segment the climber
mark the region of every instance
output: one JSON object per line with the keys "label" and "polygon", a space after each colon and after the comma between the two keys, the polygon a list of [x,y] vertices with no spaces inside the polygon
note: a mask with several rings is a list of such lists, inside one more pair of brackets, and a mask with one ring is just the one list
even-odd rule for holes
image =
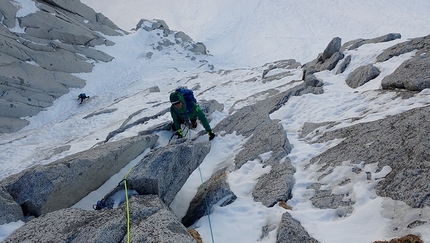
{"label": "climber", "polygon": [[178,136],[178,138],[182,138],[184,136],[181,129],[181,124],[185,124],[191,129],[197,127],[197,119],[199,119],[208,134],[210,141],[217,135],[213,132],[205,115],[199,106],[194,101],[189,99],[185,100],[184,96],[178,90],[170,94],[170,100],[171,104],[170,111],[173,121],[172,128]]}
{"label": "climber", "polygon": [[86,96],[86,94],[84,93],[82,93],[78,95],[78,101],[80,99],[81,100],[80,103],[81,105],[83,103],[84,99],[89,99],[90,97],[91,96]]}

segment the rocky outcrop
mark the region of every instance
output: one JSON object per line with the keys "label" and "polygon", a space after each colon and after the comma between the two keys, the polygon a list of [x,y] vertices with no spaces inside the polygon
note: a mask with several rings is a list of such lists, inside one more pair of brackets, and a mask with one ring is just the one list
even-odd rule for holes
{"label": "rocky outcrop", "polygon": [[[349,183],[354,183],[355,177],[367,178],[367,183],[375,185],[377,195],[401,201],[413,208],[421,208],[430,206],[429,185],[430,170],[428,166],[430,157],[428,151],[430,144],[426,131],[430,128],[429,122],[430,106],[410,110],[403,113],[372,122],[363,123],[325,133],[314,142],[320,142],[343,138],[338,145],[311,159],[311,163],[322,165],[317,174],[318,181],[335,172],[333,168],[340,165],[349,166],[350,172],[344,174],[339,180],[337,185],[325,185],[323,190],[319,185],[314,185],[308,188],[315,190],[315,196],[311,201],[320,208],[339,208],[338,216],[345,216],[349,212],[348,206],[355,203],[352,197],[348,197],[350,191],[334,194],[330,190],[339,186],[348,187]],[[407,232],[406,227],[417,221],[428,222],[429,218],[424,213],[408,219],[400,217],[403,223],[395,223],[397,232]],[[377,165],[377,169],[372,169],[372,165]]]}
{"label": "rocky outcrop", "polygon": [[277,94],[273,89],[265,92],[269,94],[267,98],[253,105],[241,108],[233,114],[222,121],[215,127],[215,131],[225,131],[230,134],[234,132],[249,138],[249,139],[235,158],[236,168],[239,168],[248,161],[256,159],[261,159],[260,155],[270,152],[270,157],[262,163],[272,166],[270,173],[261,176],[256,185],[252,193],[255,201],[261,202],[266,206],[272,206],[281,201],[285,201],[291,197],[291,191],[294,184],[293,174],[295,170],[286,156],[292,150],[284,131],[278,122],[270,119],[269,114],[273,112],[286,103],[291,96],[296,95],[301,95],[307,93],[317,93],[322,92],[322,88],[310,86],[305,82],[290,90]]}
{"label": "rocky outcrop", "polygon": [[320,242],[310,236],[309,235],[302,226],[299,221],[296,220],[287,212],[282,215],[281,224],[278,226],[276,243],[293,243],[300,242],[313,243],[317,243]]}
{"label": "rocky outcrop", "polygon": [[[191,174],[201,163],[210,149],[210,142],[194,143],[182,139],[168,146],[156,149],[149,154],[136,165],[132,168],[127,177],[127,189],[136,191],[140,195],[154,194],[159,196],[166,205],[170,205],[174,198]],[[103,198],[106,203],[107,207],[112,208],[115,200],[112,196],[119,191],[124,189],[124,185],[119,185]]]}
{"label": "rocky outcrop", "polygon": [[383,89],[406,89],[412,91],[421,91],[427,88],[430,88],[430,72],[427,70],[430,70],[430,46],[429,44],[428,52],[424,53],[406,61],[399,66],[393,73],[387,76],[381,81],[381,85]]}
{"label": "rocky outcrop", "polygon": [[415,50],[416,52],[413,58],[402,63],[392,74],[385,76],[381,83],[383,89],[405,89],[413,91],[420,91],[427,88],[430,88],[430,75],[428,71],[430,67],[430,34],[427,37],[415,38],[409,41],[397,44],[387,49],[377,57],[377,61],[380,62],[385,61],[394,56],[398,56]]}
{"label": "rocky outcrop", "polygon": [[130,222],[130,235],[127,234],[127,218],[126,205],[123,205],[116,209],[111,210],[89,211],[74,208],[64,209],[49,213],[30,221],[23,226],[12,233],[3,243],[28,242],[68,242],[72,243],[83,242],[93,243],[98,242],[112,243],[123,242],[149,242],[194,243],[194,240],[170,209],[155,195],[147,195],[145,196],[135,196],[131,198],[129,202]]}
{"label": "rocky outcrop", "polygon": [[262,67],[268,67],[263,71],[262,78],[264,83],[269,82],[274,80],[278,80],[288,76],[291,76],[290,71],[291,69],[295,69],[299,67],[300,67],[301,64],[297,62],[293,59],[289,59],[285,60],[282,60],[271,63],[266,64]]}
{"label": "rocky outcrop", "polygon": [[147,148],[152,148],[159,137],[155,135],[149,135],[147,136],[140,136],[129,139],[125,139],[107,144],[66,157],[47,165],[37,165],[5,179],[0,182],[0,187],[5,188],[17,204],[21,206],[24,215],[40,216],[42,214],[69,207],[76,203],[89,193],[101,186],[104,182],[117,172],[133,159],[142,153]]}
{"label": "rocky outcrop", "polygon": [[403,54],[416,50],[417,51],[415,55],[418,56],[422,54],[427,52],[429,50],[430,40],[430,35],[428,35],[428,36],[416,38],[394,45],[389,48],[385,49],[381,54],[377,56],[376,61],[379,62],[383,62],[393,57],[402,55]]}
{"label": "rocky outcrop", "polygon": [[341,59],[345,56],[341,50],[341,38],[335,36],[327,46],[323,52],[324,53],[320,53],[316,59],[304,65],[303,68],[304,71],[303,80],[305,80],[306,76],[325,70],[333,70]]}
{"label": "rocky outcrop", "polygon": [[15,222],[19,220],[24,220],[24,216],[21,208],[19,204],[17,204],[9,193],[4,187],[0,187],[0,225],[12,222]]}
{"label": "rocky outcrop", "polygon": [[2,0],[0,6],[2,25],[0,25],[0,133],[17,131],[29,123],[20,117],[33,116],[43,109],[52,105],[53,101],[62,95],[69,92],[69,88],[81,88],[85,85],[85,81],[70,74],[73,73],[90,72],[93,66],[92,62],[108,62],[114,58],[95,49],[95,45],[114,45],[111,41],[107,40],[102,34],[110,36],[125,34],[117,26],[104,16],[78,1],[52,0],[29,2],[39,10],[24,16],[18,15],[18,6],[9,0]]}
{"label": "rocky outcrop", "polygon": [[336,53],[340,51],[341,45],[341,38],[337,37],[336,37],[332,39],[323,52],[319,59],[321,62],[325,62],[326,60],[330,58]]}
{"label": "rocky outcrop", "polygon": [[352,50],[356,49],[365,44],[379,43],[386,42],[402,38],[400,33],[389,33],[389,34],[374,38],[370,39],[358,39],[349,41],[342,45],[341,50],[342,51],[348,50]]}
{"label": "rocky outcrop", "polygon": [[216,204],[218,204],[222,207],[228,205],[232,203],[236,200],[237,196],[231,191],[227,181],[226,168],[223,168],[213,174],[209,180],[200,185],[196,194],[190,203],[189,207],[185,216],[181,220],[183,224],[187,227],[191,226],[192,224],[205,215],[210,214],[209,210]]}
{"label": "rocky outcrop", "polygon": [[[178,44],[183,48],[192,52],[195,54],[207,55],[207,51],[206,47],[203,43],[199,42],[194,42],[191,37],[180,31],[179,32],[171,31],[165,21],[156,19],[154,21],[150,21],[145,19],[141,19],[136,26],[135,30],[142,29],[148,31],[159,30],[163,30],[163,36],[161,36],[157,46],[154,46],[154,49],[159,50],[159,51],[168,46]],[[174,43],[169,40],[169,38],[164,38],[170,36],[168,35],[173,35],[177,42]]]}
{"label": "rocky outcrop", "polygon": [[336,73],[337,74],[343,73],[350,63],[351,61],[351,55],[349,55],[344,59],[343,60],[338,69]]}
{"label": "rocky outcrop", "polygon": [[352,88],[356,88],[361,86],[380,75],[380,70],[371,64],[368,64],[368,65],[360,67],[355,70],[350,74],[346,80],[347,85]]}

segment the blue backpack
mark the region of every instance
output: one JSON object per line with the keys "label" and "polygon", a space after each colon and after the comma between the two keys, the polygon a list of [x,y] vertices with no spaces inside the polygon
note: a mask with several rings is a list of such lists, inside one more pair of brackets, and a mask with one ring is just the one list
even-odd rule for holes
{"label": "blue backpack", "polygon": [[182,87],[181,87],[177,89],[176,88],[176,92],[178,92],[182,94],[185,100],[186,106],[188,111],[191,112],[192,106],[192,101],[193,103],[197,103],[197,102],[196,98],[195,98],[192,90]]}

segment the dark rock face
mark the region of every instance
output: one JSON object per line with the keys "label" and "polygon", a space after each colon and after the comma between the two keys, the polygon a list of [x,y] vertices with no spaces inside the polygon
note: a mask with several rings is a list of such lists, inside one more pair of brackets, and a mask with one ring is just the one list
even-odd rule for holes
{"label": "dark rock face", "polygon": [[[41,10],[25,16],[16,16],[18,8],[7,0],[2,0],[0,6],[0,12],[4,17],[0,26],[0,133],[11,132],[19,130],[29,123],[19,117],[33,116],[45,108],[51,106],[53,101],[62,95],[69,92],[69,88],[82,88],[85,84],[85,80],[75,77],[70,73],[91,72],[94,65],[87,61],[106,62],[110,61],[114,58],[95,49],[95,45],[114,45],[111,41],[104,38],[99,32],[111,36],[125,33],[104,16],[78,1],[69,1],[57,0],[36,2],[36,7]],[[23,29],[19,32],[12,32],[9,28],[15,28]],[[20,26],[15,26],[17,21]]]}

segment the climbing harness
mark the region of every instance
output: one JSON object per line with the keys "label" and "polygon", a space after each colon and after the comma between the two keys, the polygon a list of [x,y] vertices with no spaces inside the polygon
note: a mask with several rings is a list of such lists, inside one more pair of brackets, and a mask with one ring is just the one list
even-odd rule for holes
{"label": "climbing harness", "polygon": [[100,210],[107,207],[107,206],[104,200],[103,199],[98,201],[97,202],[94,206],[93,204],[93,209],[96,210]]}

